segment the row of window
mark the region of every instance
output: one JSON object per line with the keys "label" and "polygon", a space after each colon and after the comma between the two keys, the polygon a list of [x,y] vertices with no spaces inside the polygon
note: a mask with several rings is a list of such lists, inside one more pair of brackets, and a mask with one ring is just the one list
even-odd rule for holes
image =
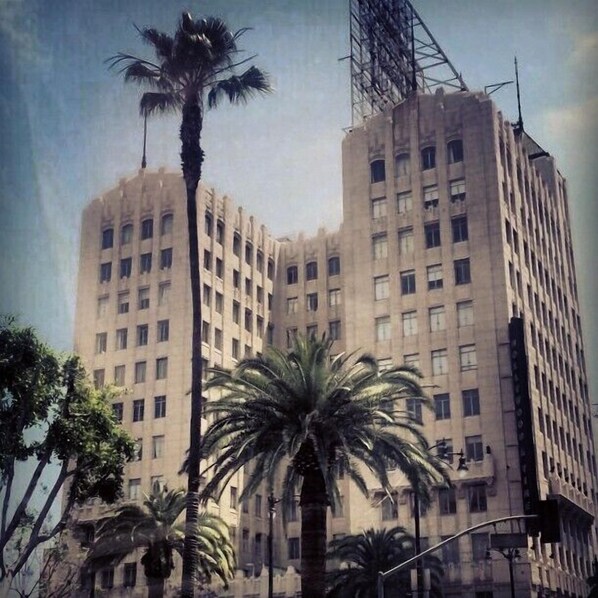
{"label": "row of window", "polygon": [[[141,240],[151,239],[154,235],[154,219],[150,217],[141,220],[140,237]],[[127,245],[132,243],[134,228],[132,223],[128,223],[121,226],[120,233],[120,245]],[[102,229],[101,238],[101,249],[108,249],[113,247],[114,243],[114,229],[111,227]],[[160,234],[163,235],[171,234],[173,229],[173,222],[174,218],[172,213],[167,213],[162,216],[160,220]]]}
{"label": "row of window", "polygon": [[[158,320],[156,328],[156,343],[169,341],[170,335],[169,319],[164,320]],[[115,340],[115,350],[122,350],[127,349],[128,341],[128,328],[116,329]],[[136,342],[137,346],[144,346],[148,345],[149,337],[149,324],[137,325],[136,334]],[[108,340],[108,332],[96,333],[95,342],[95,354],[103,354],[107,352]],[[149,299],[147,299],[148,303],[146,307],[140,307],[141,310],[149,307]]]}
{"label": "row of window", "polygon": [[[411,159],[409,153],[400,153],[395,158],[395,176],[400,177],[410,176],[411,172]],[[463,144],[461,139],[451,140],[447,145],[447,160],[449,164],[455,163],[463,161]],[[384,159],[375,159],[370,164],[370,180],[372,184],[386,180],[386,168]],[[428,170],[436,167],[436,147],[432,145],[423,148],[420,153],[421,166],[421,170]]]}
{"label": "row of window", "polygon": [[[145,415],[145,399],[136,399],[132,401],[132,406],[131,421],[136,422],[144,421]],[[166,413],[167,397],[164,395],[154,397],[153,411],[154,419],[158,419],[166,417]],[[123,402],[116,402],[112,404],[113,412],[117,421],[122,422],[124,419],[125,406]]]}
{"label": "row of window", "polygon": [[[119,278],[131,278],[133,271],[133,261],[132,257],[120,258],[119,269]],[[173,259],[173,248],[160,249],[160,270],[167,270],[172,267]],[[139,274],[149,274],[152,270],[152,253],[144,253],[139,256]],[[105,262],[100,264],[99,277],[100,283],[108,283],[112,278],[112,262]]]}
{"label": "row of window", "polygon": [[[341,339],[341,335],[342,329],[340,320],[328,321],[328,329],[327,334],[329,339],[333,341]],[[286,334],[287,344],[287,348],[292,348],[295,338],[298,333],[298,329],[296,327],[287,328]],[[317,325],[309,325],[306,331],[307,336],[318,336],[318,330]]]}
{"label": "row of window", "polygon": [[[305,303],[306,311],[311,312],[317,312],[319,305],[318,293],[306,293]],[[341,289],[330,289],[328,292],[328,307],[335,307],[341,304]],[[297,313],[299,304],[298,297],[287,297],[286,314],[291,315]]]}
{"label": "row of window", "polygon": [[[158,306],[164,306],[168,304],[171,288],[171,284],[169,280],[158,284],[157,302]],[[117,314],[124,314],[129,313],[130,309],[130,291],[122,291],[117,294]],[[141,310],[150,308],[150,287],[142,287],[138,289],[137,298],[137,308]],[[98,297],[97,306],[97,317],[102,318],[107,315],[110,295],[106,294]]]}
{"label": "row of window", "polygon": [[[145,383],[147,379],[147,361],[137,361],[134,366],[134,384],[138,384]],[[168,369],[168,357],[161,357],[156,359],[155,364],[155,380],[167,379]],[[114,366],[114,385],[121,387],[127,386],[126,377],[126,367],[124,364]],[[101,388],[105,383],[105,369],[96,369],[94,372],[94,383],[97,388]]]}
{"label": "row of window", "polygon": [[[460,285],[471,283],[471,278],[470,261],[468,257],[462,259],[454,260],[453,264],[454,274],[454,285]],[[428,290],[433,290],[442,289],[444,285],[443,280],[443,271],[442,264],[434,264],[426,267],[427,287]],[[413,269],[400,272],[400,285],[401,295],[416,294],[416,271]],[[385,276],[378,277],[380,286],[380,292],[383,297],[384,294]]]}
{"label": "row of window", "polygon": [[[316,280],[318,277],[318,261],[311,261],[305,264],[305,278],[307,281],[312,280]],[[340,275],[340,258],[336,256],[328,259],[328,276]],[[298,266],[295,265],[287,267],[287,284],[297,284],[299,280],[299,271]]]}
{"label": "row of window", "polygon": [[[151,451],[150,455],[151,459],[159,459],[164,457],[165,449],[165,435],[153,435],[151,441]],[[143,438],[138,438],[135,442],[135,450],[133,458],[133,461],[141,461],[144,456]],[[113,411],[118,421],[122,421],[123,410],[122,403],[113,403]]]}
{"label": "row of window", "polygon": [[[122,586],[126,588],[135,587],[137,583],[137,562],[125,563],[123,567],[123,571]],[[107,590],[114,588],[114,575],[115,571],[113,567],[100,570],[100,588]],[[93,574],[88,573],[86,569],[82,569],[81,572],[82,577],[81,584],[83,589],[89,589],[93,583],[94,578]]]}

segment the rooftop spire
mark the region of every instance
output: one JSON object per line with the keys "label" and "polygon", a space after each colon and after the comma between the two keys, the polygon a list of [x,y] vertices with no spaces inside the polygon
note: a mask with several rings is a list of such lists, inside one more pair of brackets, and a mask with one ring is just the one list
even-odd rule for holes
{"label": "rooftop spire", "polygon": [[524,129],[521,106],[520,91],[517,57],[515,55],[514,60],[515,69],[516,85],[517,102],[518,110],[518,120],[514,128],[516,133],[521,133]]}

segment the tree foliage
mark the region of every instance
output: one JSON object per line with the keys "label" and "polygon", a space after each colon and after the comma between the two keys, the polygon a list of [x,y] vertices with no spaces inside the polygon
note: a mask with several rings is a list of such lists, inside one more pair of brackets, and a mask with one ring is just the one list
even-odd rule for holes
{"label": "tree foliage", "polygon": [[[123,470],[125,462],[133,457],[134,443],[115,421],[109,399],[110,391],[97,391],[91,387],[78,357],[72,355],[60,356],[40,340],[32,328],[18,326],[11,318],[4,318],[0,325],[0,490],[2,494],[2,510],[0,522],[0,578],[13,577],[23,568],[36,547],[56,536],[66,527],[74,505],[95,496],[110,504],[122,495]],[[28,461],[34,465],[33,471],[26,480],[24,492],[16,496],[15,477],[21,466]],[[62,515],[55,523],[47,517],[62,489],[64,494]],[[41,504],[36,508],[41,496]]]}

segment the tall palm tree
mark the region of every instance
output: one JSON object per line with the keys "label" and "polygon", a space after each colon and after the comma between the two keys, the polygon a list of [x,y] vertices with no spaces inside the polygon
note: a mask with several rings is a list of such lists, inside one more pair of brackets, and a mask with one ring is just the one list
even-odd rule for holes
{"label": "tall palm tree", "polygon": [[[201,335],[202,313],[200,270],[198,241],[196,193],[201,176],[204,153],[200,143],[205,106],[215,107],[224,95],[233,103],[243,103],[257,92],[267,92],[271,89],[266,75],[253,65],[238,74],[234,73],[237,66],[245,65],[251,58],[239,59],[238,41],[247,28],[232,33],[221,19],[211,18],[193,20],[189,13],[184,13],[173,37],[150,27],[140,30],[141,38],[153,48],[156,58],[152,61],[120,52],[109,60],[110,66],[120,68],[126,81],[147,86],[150,90],[143,94],[140,101],[140,113],[145,116],[155,112],[182,111],[182,121],[180,131],[182,171],[186,187],[190,277],[192,301],[192,352],[190,442],[186,520],[190,530],[195,527],[198,510],[199,472],[200,459],[202,395],[201,389],[202,377]],[[195,556],[196,548],[189,533],[184,546],[182,596],[193,597],[193,573],[196,569]]]}
{"label": "tall palm tree", "polygon": [[[328,598],[376,598],[377,594],[378,571],[387,571],[414,556],[415,552],[414,539],[403,527],[395,527],[388,530],[384,529],[378,530],[372,528],[364,531],[360,534],[347,536],[331,541],[327,558],[341,561],[343,567],[331,572],[328,577],[329,583]],[[388,580],[384,594],[389,598],[398,598],[408,595],[411,586],[410,571],[406,569]],[[443,573],[441,561],[437,557],[429,556],[424,558],[424,567],[431,570],[431,598],[442,596],[441,579]]]}
{"label": "tall palm tree", "polygon": [[[98,529],[95,540],[86,559],[86,564],[90,571],[117,565],[138,548],[144,550],[141,560],[148,583],[148,598],[158,598],[164,595],[165,580],[169,578],[174,567],[174,552],[182,553],[185,535],[185,524],[177,521],[185,508],[186,492],[182,489],[172,491],[157,489],[144,500],[143,507],[133,504],[125,505],[117,509],[114,515],[103,520]],[[204,512],[199,514],[195,537],[198,547],[198,577],[208,583],[214,575],[225,582],[233,576],[235,567],[235,556],[227,525],[218,517]]]}
{"label": "tall palm tree", "polygon": [[379,371],[374,357],[331,356],[331,340],[297,337],[289,354],[269,347],[263,356],[242,360],[233,371],[216,371],[205,387],[221,389],[223,397],[206,405],[217,418],[204,434],[203,448],[206,455],[213,454],[214,475],[206,486],[204,495],[217,497],[234,473],[249,462],[254,462],[241,498],[252,495],[264,480],[271,489],[282,470],[282,505],[291,505],[296,490],[300,489],[301,523],[301,563],[302,595],[311,598],[324,598],[325,590],[327,505],[339,495],[335,480],[342,471],[367,495],[367,487],[360,466],[370,469],[385,489],[391,490],[386,470],[389,461],[408,474],[410,480],[423,480],[422,491],[434,482],[442,483],[445,478],[442,464],[430,454],[420,426],[406,411],[392,408],[406,397],[423,397],[417,371],[406,366]]}

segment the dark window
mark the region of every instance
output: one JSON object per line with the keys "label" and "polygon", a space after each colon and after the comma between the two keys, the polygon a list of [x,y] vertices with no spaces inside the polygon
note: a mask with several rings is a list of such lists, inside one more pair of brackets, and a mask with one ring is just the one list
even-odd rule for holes
{"label": "dark window", "polygon": [[160,229],[161,235],[164,235],[172,233],[173,223],[173,214],[169,213],[170,214],[164,214],[161,219],[161,224]]}
{"label": "dark window", "polygon": [[144,253],[146,254],[141,254],[140,259],[140,274],[151,272],[152,262],[152,253]]}
{"label": "dark window", "polygon": [[381,503],[382,517],[382,521],[396,521],[398,518],[398,507],[397,496],[398,495],[394,494],[390,496],[385,496]]}
{"label": "dark window", "polygon": [[287,268],[287,284],[296,284],[298,281],[298,270],[297,266],[291,266]]}
{"label": "dark window", "polygon": [[204,256],[203,265],[204,269],[209,270],[211,270],[212,264],[212,255],[210,251],[206,250],[204,250]]}
{"label": "dark window", "polygon": [[306,264],[306,280],[313,280],[317,279],[318,275],[318,271],[317,262],[313,261]]}
{"label": "dark window", "polygon": [[475,484],[468,487],[468,494],[469,512],[473,513],[480,512],[487,512],[487,505],[486,486],[485,482],[480,484]]}
{"label": "dark window", "polygon": [[455,260],[454,264],[455,280],[456,285],[471,283],[470,262],[469,258],[464,258],[466,259]]}
{"label": "dark window", "polygon": [[142,221],[141,226],[141,239],[143,240],[148,239],[153,237],[153,219],[149,218]]}
{"label": "dark window", "polygon": [[208,237],[212,235],[212,215],[208,212],[205,213],[204,222],[204,229],[205,233]]}
{"label": "dark window", "polygon": [[450,408],[450,395],[447,393],[440,394],[434,395],[434,399],[435,411],[436,420],[450,419],[451,415]]}
{"label": "dark window", "polygon": [[169,320],[162,320],[158,321],[157,332],[157,342],[163,342],[169,340]]}
{"label": "dark window", "polygon": [[252,325],[253,321],[253,317],[252,312],[250,309],[245,309],[244,323],[245,329],[249,332],[251,332],[253,327]]}
{"label": "dark window", "polygon": [[221,220],[217,220],[216,229],[216,242],[222,245],[224,244],[224,240],[225,226],[223,221]]}
{"label": "dark window", "polygon": [[121,229],[121,244],[124,245],[131,243],[133,234],[133,224],[124,224]]}
{"label": "dark window", "polygon": [[338,320],[334,321],[329,321],[329,338],[334,341],[335,340],[339,340],[341,337],[341,322]]}
{"label": "dark window", "polygon": [[102,231],[102,239],[101,248],[104,249],[112,248],[113,246],[114,235],[114,231],[111,227]]}
{"label": "dark window", "polygon": [[115,418],[118,422],[122,422],[123,418],[123,414],[124,408],[122,401],[117,403],[112,403],[113,414]]}
{"label": "dark window", "polygon": [[[444,565],[451,564],[457,564],[460,562],[459,545],[459,540],[455,540],[444,545],[441,550],[441,560]],[[441,536],[441,541],[447,540],[451,536]]]}
{"label": "dark window", "polygon": [[436,165],[436,149],[433,145],[425,148],[421,151],[422,170],[433,169]]}
{"label": "dark window", "polygon": [[125,563],[124,567],[123,586],[126,587],[133,587],[136,585],[137,567],[137,563]]}
{"label": "dark window", "polygon": [[133,400],[133,422],[143,421],[144,417],[144,399]]}
{"label": "dark window", "polygon": [[239,234],[235,232],[233,238],[233,251],[234,255],[239,256],[240,256],[241,248],[241,238]]}
{"label": "dark window", "polygon": [[148,325],[137,325],[137,346],[146,346],[148,343],[148,338],[149,334]]}
{"label": "dark window", "polygon": [[268,279],[272,280],[274,275],[274,262],[272,259],[268,259],[267,268],[267,275]]}
{"label": "dark window", "polygon": [[120,264],[120,278],[127,278],[131,276],[132,270],[132,259],[133,258],[130,257],[121,259]]}
{"label": "dark window", "polygon": [[318,294],[316,293],[308,293],[306,297],[306,310],[314,312],[317,311],[318,307]]}
{"label": "dark window", "polygon": [[100,281],[101,283],[108,282],[111,280],[111,268],[112,264],[110,262],[101,264],[100,269]]}
{"label": "dark window", "polygon": [[439,511],[441,515],[447,515],[456,513],[456,494],[454,488],[440,488],[438,491],[438,499]]}
{"label": "dark window", "polygon": [[416,286],[415,271],[409,270],[410,271],[401,272],[400,276],[401,286],[401,294],[403,295],[412,294],[416,292]]}
{"label": "dark window", "polygon": [[250,265],[252,264],[253,258],[253,247],[251,243],[247,242],[245,248],[245,262]]}
{"label": "dark window", "polygon": [[259,273],[263,272],[264,257],[262,252],[259,249],[256,253],[256,268]]}
{"label": "dark window", "polygon": [[138,289],[138,308],[141,310],[149,308],[150,304],[150,300],[149,287],[145,287],[147,288],[142,288]]}
{"label": "dark window", "polygon": [[465,417],[470,416],[479,415],[480,413],[479,393],[478,389],[470,389],[462,391],[463,407],[463,414]]}
{"label": "dark window", "polygon": [[378,159],[371,162],[370,167],[370,177],[371,183],[381,182],[385,180],[385,163],[383,159]]}
{"label": "dark window", "polygon": [[146,379],[146,361],[135,362],[135,373],[134,377],[135,383],[144,383]]}
{"label": "dark window", "polygon": [[166,415],[166,396],[156,396],[154,399],[154,418],[164,418]]}
{"label": "dark window", "polygon": [[452,228],[453,242],[455,243],[464,241],[468,240],[468,233],[467,216],[463,215],[464,216],[459,216],[452,219]]}
{"label": "dark window", "polygon": [[476,435],[472,436],[465,436],[465,450],[466,456],[468,461],[472,461],[477,462],[482,461],[484,456],[482,438],[480,435]]}
{"label": "dark window", "polygon": [[448,162],[450,164],[463,161],[463,145],[462,140],[458,139],[449,142],[447,146]]}
{"label": "dark window", "polygon": [[216,258],[216,269],[215,267],[216,276],[221,279],[223,278],[223,272],[224,272],[222,259],[218,258]]}
{"label": "dark window", "polygon": [[300,558],[300,538],[296,537],[292,537],[288,539],[288,560],[296,560]]}
{"label": "dark window", "polygon": [[421,399],[417,398],[406,398],[406,410],[409,415],[411,419],[421,424],[423,420],[422,417],[422,406]]}
{"label": "dark window", "polygon": [[441,245],[440,231],[440,226],[439,222],[434,222],[425,225],[425,230],[426,248],[430,248],[437,247]]}
{"label": "dark window", "polygon": [[94,386],[97,390],[98,389],[103,387],[105,382],[105,370],[103,369],[96,369],[93,373],[93,378]]}
{"label": "dark window", "polygon": [[240,287],[240,272],[237,270],[233,270],[233,284],[234,288],[239,289]]}
{"label": "dark window", "polygon": [[156,359],[156,380],[166,379],[168,374],[168,357],[161,357]]}
{"label": "dark window", "polygon": [[160,269],[167,269],[171,268],[172,264],[173,252],[172,248],[161,249],[160,262]]}
{"label": "dark window", "polygon": [[329,276],[338,275],[340,274],[340,257],[331,257],[328,261],[328,274]]}
{"label": "dark window", "polygon": [[113,588],[114,582],[114,571],[113,567],[108,569],[103,569],[101,572],[101,577],[100,584],[102,589],[108,589]]}

